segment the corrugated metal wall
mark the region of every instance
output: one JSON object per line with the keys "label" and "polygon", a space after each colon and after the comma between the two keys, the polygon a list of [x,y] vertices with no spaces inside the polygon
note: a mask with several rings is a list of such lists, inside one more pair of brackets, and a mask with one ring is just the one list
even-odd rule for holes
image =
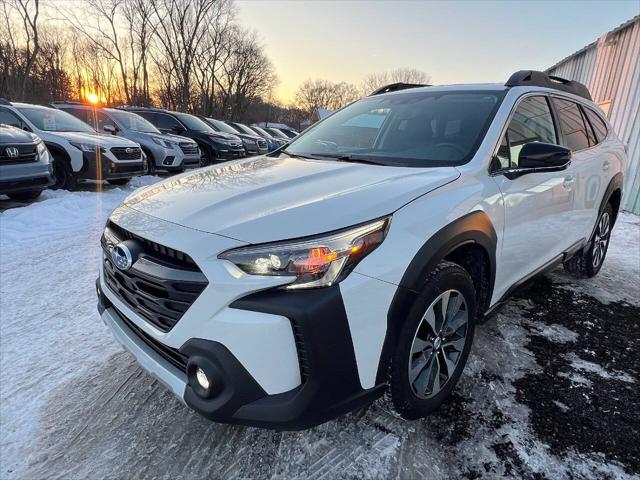
{"label": "corrugated metal wall", "polygon": [[623,208],[640,215],[640,15],[601,37],[596,41],[550,68],[547,73],[579,81],[587,85],[595,101],[603,108],[619,137],[628,147],[629,162],[625,176]]}

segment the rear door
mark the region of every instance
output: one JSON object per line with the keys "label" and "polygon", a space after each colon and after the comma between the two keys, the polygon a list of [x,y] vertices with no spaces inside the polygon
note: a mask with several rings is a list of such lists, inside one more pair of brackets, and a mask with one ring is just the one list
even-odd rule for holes
{"label": "rear door", "polygon": [[500,294],[563,252],[575,241],[567,231],[567,223],[570,219],[573,202],[573,185],[568,171],[530,173],[511,179],[500,173],[500,169],[518,167],[518,155],[524,144],[536,142],[559,144],[558,135],[547,96],[536,94],[522,98],[517,105],[500,145],[494,164],[494,177],[503,195],[505,216],[503,244],[500,256],[500,268],[496,280],[496,291],[501,290]]}
{"label": "rear door", "polygon": [[561,144],[572,150],[572,162],[569,168],[574,180],[574,188],[573,211],[567,228],[571,230],[573,238],[587,240],[596,221],[600,200],[606,187],[605,179],[602,165],[602,153],[597,146],[598,142],[596,135],[581,105],[571,100],[554,96],[552,102],[559,127]]}

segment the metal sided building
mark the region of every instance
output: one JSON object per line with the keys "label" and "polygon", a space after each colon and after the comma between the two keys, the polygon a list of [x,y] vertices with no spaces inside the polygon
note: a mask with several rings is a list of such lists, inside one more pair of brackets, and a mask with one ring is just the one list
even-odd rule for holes
{"label": "metal sided building", "polygon": [[623,199],[623,209],[640,215],[640,14],[611,31],[603,35],[595,41],[549,68],[547,73],[572,80],[576,80],[587,85],[595,102],[600,106],[609,119],[619,137],[628,148],[629,164],[626,172]]}

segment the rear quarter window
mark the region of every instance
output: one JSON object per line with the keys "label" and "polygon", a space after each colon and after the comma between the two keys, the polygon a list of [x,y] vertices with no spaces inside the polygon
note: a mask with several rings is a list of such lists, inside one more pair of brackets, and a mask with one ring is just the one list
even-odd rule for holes
{"label": "rear quarter window", "polygon": [[607,135],[608,129],[606,124],[599,115],[589,108],[582,108],[586,114],[588,119],[592,126],[595,133],[597,142],[599,143],[603,141]]}

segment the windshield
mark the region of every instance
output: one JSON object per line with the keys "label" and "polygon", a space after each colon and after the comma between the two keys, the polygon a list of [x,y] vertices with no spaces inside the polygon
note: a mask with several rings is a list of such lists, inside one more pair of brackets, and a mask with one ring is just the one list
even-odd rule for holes
{"label": "windshield", "polygon": [[195,131],[204,132],[215,132],[212,128],[199,118],[189,114],[179,113],[174,113],[175,116],[188,128]]}
{"label": "windshield", "polygon": [[232,134],[238,134],[239,132],[230,126],[223,122],[222,121],[210,118],[206,118],[213,126],[213,127],[219,131]]}
{"label": "windshield", "polygon": [[459,165],[467,162],[474,154],[504,95],[503,91],[463,91],[417,92],[413,91],[389,95],[367,97],[337,112],[306,132],[291,141],[285,152],[302,156],[340,158],[354,160],[369,160],[374,163],[421,167]]}
{"label": "windshield", "polygon": [[114,110],[109,110],[109,115],[111,116],[126,129],[132,130],[145,133],[161,133],[153,124],[139,115],[129,112]]}
{"label": "windshield", "polygon": [[41,107],[19,107],[18,110],[39,130],[55,132],[73,132],[96,133],[96,131],[89,125],[68,113],[57,109]]}
{"label": "windshield", "polygon": [[257,134],[265,138],[273,138],[273,135],[270,134],[265,130],[260,127],[250,127],[254,129]]}

